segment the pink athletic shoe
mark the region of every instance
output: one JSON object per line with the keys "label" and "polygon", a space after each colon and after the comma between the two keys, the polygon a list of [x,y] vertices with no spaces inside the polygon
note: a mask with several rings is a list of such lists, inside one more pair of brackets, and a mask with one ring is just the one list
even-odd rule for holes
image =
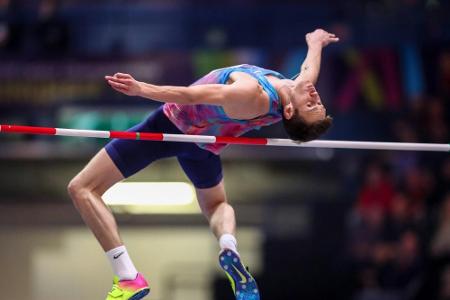
{"label": "pink athletic shoe", "polygon": [[108,294],[106,300],[138,300],[144,298],[150,291],[148,284],[142,274],[138,273],[136,279],[132,280],[125,280],[119,281],[119,279],[116,275],[113,280],[113,285],[111,290]]}

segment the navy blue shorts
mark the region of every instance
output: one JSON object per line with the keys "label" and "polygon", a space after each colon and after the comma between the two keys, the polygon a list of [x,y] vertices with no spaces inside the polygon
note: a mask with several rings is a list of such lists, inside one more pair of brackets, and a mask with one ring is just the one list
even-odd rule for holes
{"label": "navy blue shorts", "polygon": [[[149,141],[121,140],[115,139],[105,146],[107,152],[125,178],[129,177],[146,167],[154,161],[163,158],[172,157],[176,156],[180,164],[184,171],[196,188],[208,188],[216,186],[223,178],[220,156],[199,147],[193,143],[171,142]],[[151,132],[181,134],[183,133],[165,116],[161,106],[157,110],[150,114],[145,121],[127,130],[133,132]]]}

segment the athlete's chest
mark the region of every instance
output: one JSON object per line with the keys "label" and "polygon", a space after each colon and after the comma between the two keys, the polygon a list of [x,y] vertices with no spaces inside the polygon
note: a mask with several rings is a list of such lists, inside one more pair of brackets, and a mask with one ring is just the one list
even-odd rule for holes
{"label": "athlete's chest", "polygon": [[257,79],[250,75],[246,73],[242,72],[234,72],[230,74],[227,84],[231,84],[238,80],[253,80],[257,82],[259,89],[258,96],[253,99],[244,102],[236,101],[231,101],[227,104],[222,107],[227,116],[234,119],[253,119],[268,113],[270,109],[270,97],[260,84]]}

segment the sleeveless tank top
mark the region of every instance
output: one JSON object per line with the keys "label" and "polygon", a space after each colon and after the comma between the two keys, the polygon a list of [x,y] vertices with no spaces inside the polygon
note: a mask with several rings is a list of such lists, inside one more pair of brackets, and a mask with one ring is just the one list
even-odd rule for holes
{"label": "sleeveless tank top", "polygon": [[[263,126],[267,126],[279,122],[282,118],[282,108],[279,97],[275,89],[270,83],[265,76],[272,75],[284,80],[286,78],[278,72],[251,65],[244,64],[215,70],[212,71],[192,84],[192,85],[215,84],[226,84],[232,72],[243,72],[248,74],[255,78],[269,96],[270,106],[269,111],[265,114],[249,120],[234,119],[227,116],[222,106],[202,104],[191,105],[171,103],[165,103],[163,109],[164,113],[173,124],[181,131],[186,134],[201,135],[226,136],[239,136],[251,130],[258,130]],[[218,155],[227,144],[206,144],[198,143],[197,145]]]}

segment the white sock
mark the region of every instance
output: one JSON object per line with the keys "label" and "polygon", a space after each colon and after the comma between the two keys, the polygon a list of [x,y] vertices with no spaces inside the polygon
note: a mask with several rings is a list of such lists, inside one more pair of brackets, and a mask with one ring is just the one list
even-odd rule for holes
{"label": "white sock", "polygon": [[237,241],[235,237],[231,234],[224,234],[220,237],[219,242],[221,250],[228,249],[232,250],[238,254],[239,254],[237,250]]}
{"label": "white sock", "polygon": [[106,254],[109,260],[113,270],[114,274],[118,276],[120,280],[132,280],[136,279],[138,273],[124,245],[116,248],[109,250]]}

